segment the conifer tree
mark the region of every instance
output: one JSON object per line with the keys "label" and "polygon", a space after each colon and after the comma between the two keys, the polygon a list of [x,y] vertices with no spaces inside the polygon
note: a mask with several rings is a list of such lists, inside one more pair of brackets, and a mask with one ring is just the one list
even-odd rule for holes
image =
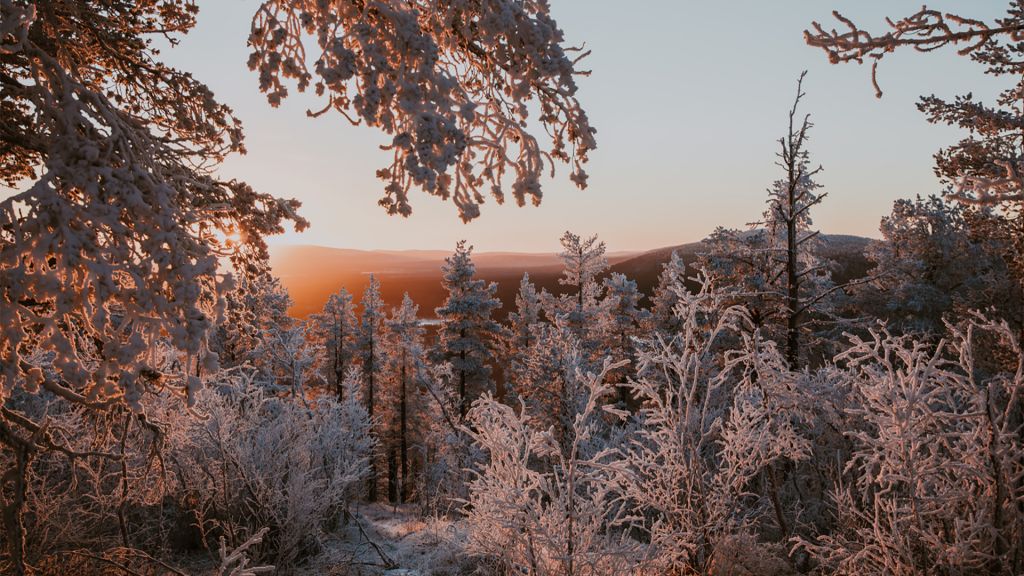
{"label": "conifer tree", "polygon": [[268,275],[252,275],[241,273],[233,289],[225,294],[223,311],[211,340],[211,350],[217,352],[222,366],[229,368],[248,362],[254,365],[260,363],[255,353],[261,341],[263,330],[272,325],[284,326],[291,323],[286,311],[291,304],[290,297],[278,278]]}
{"label": "conifer tree", "polygon": [[509,328],[504,342],[505,374],[504,399],[501,394],[497,396],[499,401],[506,400],[515,392],[514,387],[520,383],[525,374],[527,356],[537,337],[536,332],[540,323],[542,311],[540,295],[531,281],[528,273],[524,273],[516,299],[516,310],[508,316]]}
{"label": "conifer tree", "polygon": [[606,293],[604,305],[608,312],[604,355],[618,362],[624,360],[629,362],[609,373],[613,380],[624,383],[618,387],[619,403],[625,406],[629,399],[629,390],[625,383],[635,363],[635,349],[632,339],[640,335],[642,329],[646,326],[651,315],[649,311],[640,307],[640,301],[642,294],[638,291],[636,282],[619,273],[612,273],[604,282]]}
{"label": "conifer tree", "polygon": [[663,266],[651,299],[651,319],[652,328],[660,333],[670,337],[678,332],[681,327],[681,323],[674,311],[679,299],[676,286],[683,287],[686,276],[686,266],[677,251],[673,250],[669,260]]}
{"label": "conifer tree", "polygon": [[840,289],[832,284],[828,263],[818,257],[818,232],[811,229],[810,210],[822,202],[826,194],[816,192],[821,186],[813,180],[822,167],[811,167],[807,145],[811,123],[808,115],[798,118],[798,108],[804,93],[801,87],[806,72],[799,76],[796,97],[788,115],[788,131],[779,141],[778,164],[785,174],[769,188],[768,206],[761,221],[748,233],[719,229],[708,240],[710,248],[703,259],[713,280],[726,285],[726,292],[747,308],[755,326],[766,326],[768,334],[780,341],[790,368],[799,368],[809,354],[805,333],[811,329],[812,315],[830,314],[829,297]]}
{"label": "conifer tree", "polygon": [[271,323],[262,330],[260,345],[255,352],[268,376],[268,385],[276,391],[284,390],[293,398],[298,398],[305,402],[304,387],[314,365],[316,353],[307,338],[307,326],[305,322],[292,321],[285,324]]}
{"label": "conifer tree", "polygon": [[442,269],[442,284],[448,294],[444,303],[434,311],[441,322],[437,343],[433,351],[434,361],[450,363],[453,369],[459,403],[459,415],[463,420],[474,397],[493,388],[492,371],[490,364],[494,358],[494,351],[504,331],[501,325],[491,317],[502,304],[495,296],[497,285],[475,278],[475,266],[471,259],[472,247],[460,240],[454,254],[446,259]]}
{"label": "conifer tree", "polygon": [[323,376],[336,390],[339,401],[343,400],[344,389],[343,384],[347,371],[354,361],[356,353],[356,341],[358,329],[353,298],[344,287],[337,292],[330,295],[321,312],[312,315],[312,335],[319,343],[319,362]]}
{"label": "conifer tree", "polygon": [[[361,301],[362,313],[360,319],[360,328],[356,346],[362,370],[364,390],[363,395],[369,417],[375,422],[376,429],[380,420],[376,415],[378,390],[386,364],[384,341],[386,328],[384,306],[380,293],[380,284],[371,273],[369,284],[363,293]],[[371,502],[377,499],[377,458],[373,458],[370,463],[371,471],[369,479],[368,497]],[[380,445],[380,430],[375,430],[375,437]]]}
{"label": "conifer tree", "polygon": [[606,250],[605,243],[595,235],[586,239],[567,231],[560,240],[563,250],[560,254],[564,268],[558,284],[569,287],[570,293],[556,297],[549,294],[544,295],[545,311],[549,318],[561,318],[578,338],[584,355],[590,359],[596,359],[603,336],[605,311],[602,300],[602,286],[598,281],[598,276],[608,269],[609,265],[605,254]]}
{"label": "conifer tree", "polygon": [[518,384],[518,393],[532,415],[539,429],[552,429],[557,444],[565,450],[572,441],[571,434],[574,419],[579,407],[581,390],[577,389],[577,370],[586,370],[589,363],[587,358],[580,348],[578,338],[563,322],[540,323],[534,333],[534,342],[526,352],[524,371]]}
{"label": "conifer tree", "polygon": [[827,281],[829,274],[827,268],[815,255],[813,249],[818,233],[810,229],[811,223],[810,210],[821,202],[826,195],[815,192],[821,186],[812,178],[821,171],[821,167],[812,168],[806,146],[811,125],[808,114],[799,121],[797,114],[799,104],[804,95],[801,84],[807,72],[803,72],[798,80],[796,98],[789,114],[788,132],[780,141],[779,165],[785,172],[784,178],[775,182],[771,188],[764,225],[771,237],[776,240],[775,252],[781,252],[776,258],[782,266],[784,292],[785,344],[785,356],[791,368],[798,369],[801,359],[801,335],[805,322],[805,317],[819,301],[820,290],[813,290],[814,281]]}
{"label": "conifer tree", "polygon": [[426,424],[420,416],[424,411],[420,389],[423,384],[428,369],[425,363],[423,340],[424,331],[417,316],[418,307],[406,292],[400,307],[393,308],[390,317],[386,322],[388,333],[386,342],[388,367],[388,394],[394,414],[391,418],[393,433],[398,440],[396,475],[392,482],[394,499],[400,502],[409,502],[414,484],[412,477],[412,457],[409,446],[426,431],[412,428],[410,423]]}
{"label": "conifer tree", "polygon": [[[921,7],[919,11],[900,19],[886,18],[890,30],[883,34],[872,34],[838,12],[833,13],[844,29],[827,31],[816,21],[803,33],[807,44],[825,51],[831,63],[863,62],[866,57],[872,64],[872,81],[878,98],[882,96],[877,74],[878,64],[886,55],[905,48],[926,52],[951,47],[983,68],[985,74],[1007,80],[1009,85],[990,103],[981,102],[971,91],[950,100],[933,95],[921,97],[917,106],[930,123],[954,126],[967,133],[966,138],[935,153],[935,172],[945,186],[947,197],[962,203],[992,208],[999,214],[1002,231],[992,230],[992,237],[1001,239],[1000,255],[1019,283],[1008,287],[1013,302],[1024,302],[1024,130],[1024,45],[1020,41],[1024,28],[1024,2],[1009,0],[1005,16],[990,21]],[[1024,314],[1017,314],[1018,338],[1024,340]]]}
{"label": "conifer tree", "polygon": [[1013,305],[1013,288],[1018,280],[1001,256],[1005,247],[995,231],[1005,229],[1001,217],[991,211],[944,201],[941,197],[935,195],[913,200],[897,200],[890,215],[883,218],[880,225],[882,239],[871,243],[865,254],[876,266],[869,272],[872,280],[855,291],[858,305],[871,315],[886,320],[889,329],[903,333],[914,332],[937,334],[945,332],[945,321],[966,318],[970,309],[994,311],[1017,327],[1021,304]]}

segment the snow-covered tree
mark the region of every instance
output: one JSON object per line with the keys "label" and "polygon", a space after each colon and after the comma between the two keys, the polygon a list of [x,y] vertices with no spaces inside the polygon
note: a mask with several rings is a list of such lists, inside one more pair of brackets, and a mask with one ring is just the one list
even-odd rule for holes
{"label": "snow-covered tree", "polygon": [[604,242],[599,240],[596,235],[586,239],[567,231],[560,240],[563,249],[560,255],[564,265],[559,284],[569,287],[570,293],[555,297],[545,292],[543,300],[545,312],[549,319],[560,318],[564,320],[580,341],[586,355],[596,358],[600,353],[599,347],[603,337],[604,323],[606,311],[601,298],[603,285],[598,281],[598,276],[609,268],[609,264],[605,255],[606,249]]}
{"label": "snow-covered tree", "polygon": [[[194,514],[198,529],[209,537],[223,536],[235,547],[264,526],[274,528],[257,551],[260,559],[272,561],[279,569],[288,569],[323,541],[325,525],[344,508],[368,475],[373,440],[370,434],[370,418],[352,393],[343,404],[326,395],[310,408],[290,399],[272,396],[245,378],[220,382],[202,392],[202,414],[161,414],[169,424],[167,454],[170,489],[179,503]],[[353,372],[345,386],[357,386],[358,374]]]}
{"label": "snow-covered tree", "polygon": [[[218,358],[208,351],[207,335],[217,315],[217,298],[231,283],[217,270],[220,256],[232,256],[238,268],[258,267],[267,254],[261,237],[282,231],[283,221],[293,219],[300,230],[306,224],[293,213],[298,204],[259,193],[242,182],[220,180],[211,170],[228,154],[243,150],[241,125],[201,82],[159,61],[152,40],[157,34],[175,40],[195,24],[195,5],[180,3],[80,3],[4,0],[0,4],[0,133],[0,182],[13,189],[0,203],[0,404],[17,387],[45,391],[77,405],[100,410],[126,405],[139,411],[142,397],[156,388],[172,386],[193,398],[201,382],[194,369],[216,370]],[[42,425],[7,406],[0,415],[1,444],[23,456],[3,477],[24,477],[31,457],[42,448],[34,440]],[[162,374],[150,359],[159,339],[166,339],[188,356],[177,374]],[[21,498],[3,499],[2,516],[11,546],[23,539]],[[15,575],[27,571],[21,550],[10,548]],[[218,238],[217,231],[242,235],[248,249]],[[30,362],[35,350],[44,350],[54,371]]]}
{"label": "snow-covered tree", "polygon": [[[674,286],[680,300],[675,308],[682,327],[678,337],[667,341],[659,335],[640,343],[638,378],[633,384],[633,393],[642,403],[637,431],[629,454],[630,472],[620,480],[626,495],[643,513],[651,548],[651,567],[663,573],[731,573],[725,567],[737,561],[729,553],[737,538],[757,543],[756,522],[767,514],[769,498],[755,493],[757,481],[775,462],[803,460],[809,455],[809,446],[792,419],[793,393],[775,378],[758,378],[771,372],[784,374],[789,371],[773,343],[758,342],[755,334],[737,352],[726,354],[750,320],[744,308],[726,305],[705,280],[699,292],[691,295],[682,285]],[[760,550],[746,550],[747,555],[768,557],[780,555],[779,547],[757,544]]]}
{"label": "snow-covered tree", "polygon": [[581,390],[577,387],[576,370],[588,366],[588,358],[582,353],[577,336],[561,322],[541,323],[534,332],[534,342],[526,352],[524,370],[516,384],[517,396],[528,408],[534,427],[538,429],[551,429],[553,437],[558,444],[566,449],[571,441],[571,427],[581,401]]}
{"label": "snow-covered tree", "polygon": [[720,296],[727,305],[741,305],[746,308],[754,327],[761,329],[763,333],[781,341],[783,332],[777,326],[784,313],[783,306],[777,286],[781,271],[774,249],[774,238],[763,229],[755,229],[744,231],[718,227],[703,241],[704,251],[699,254],[696,267],[709,276],[714,282]]}
{"label": "snow-covered tree", "polygon": [[518,393],[514,388],[523,379],[526,369],[526,358],[537,338],[535,333],[541,321],[542,307],[540,296],[534,284],[530,281],[528,273],[524,273],[515,301],[516,309],[508,315],[508,329],[503,352],[505,381],[502,394],[497,395],[499,401],[508,399]]}
{"label": "snow-covered tree", "polygon": [[805,317],[822,305],[822,298],[830,294],[826,284],[830,282],[827,266],[816,257],[813,248],[818,232],[810,229],[811,224],[810,210],[821,202],[826,195],[815,192],[821,187],[813,179],[822,167],[811,168],[809,153],[806,148],[808,132],[812,125],[807,114],[797,126],[797,110],[803,94],[801,85],[806,72],[801,74],[794,103],[789,113],[789,127],[786,137],[780,139],[779,165],[785,172],[785,178],[775,182],[769,192],[768,209],[763,223],[768,232],[779,244],[773,248],[782,252],[777,258],[784,270],[785,310],[785,327],[786,331],[785,350],[787,360],[792,368],[799,367],[801,351],[801,333],[806,323]]}
{"label": "snow-covered tree", "polygon": [[970,308],[988,308],[984,297],[989,283],[1006,286],[994,277],[998,272],[998,255],[990,246],[972,241],[964,207],[947,203],[937,196],[931,196],[926,199],[897,200],[890,215],[883,218],[880,225],[882,239],[871,244],[866,254],[876,267],[871,272],[874,280],[856,292],[860,305],[875,316],[885,320],[890,329],[904,332],[917,331],[939,334],[944,330],[943,316],[957,312],[964,313]]}
{"label": "snow-covered tree", "polygon": [[811,229],[810,210],[826,197],[816,191],[821,187],[812,179],[822,168],[811,168],[807,144],[811,123],[808,115],[798,118],[798,107],[804,95],[802,88],[805,72],[799,78],[796,97],[788,115],[787,135],[779,140],[778,166],[784,171],[784,176],[769,188],[768,208],[753,230],[747,233],[719,229],[709,240],[708,269],[720,284],[726,278],[733,278],[732,291],[748,308],[756,325],[775,326],[779,335],[772,335],[782,343],[790,367],[797,368],[807,361],[808,343],[804,333],[810,329],[812,314],[829,314],[829,298],[838,290],[831,281],[828,265],[817,256],[818,232]]}
{"label": "snow-covered tree", "polygon": [[[302,92],[311,86],[326,102],[316,116],[333,110],[353,123],[365,122],[393,137],[388,149],[394,154],[391,164],[377,173],[387,186],[380,202],[391,214],[411,214],[408,193],[413,186],[454,202],[463,221],[475,218],[488,192],[501,204],[508,184],[517,204],[541,202],[541,175],[554,160],[572,164],[571,180],[582,189],[588,178],[581,167],[596,144],[588,118],[576,99],[576,63],[583,54],[570,55],[579,50],[563,45],[563,33],[552,18],[548,3],[504,0],[479,4],[383,0],[369,10],[361,4],[338,4],[307,0],[264,0],[251,23],[249,67],[259,72],[260,88],[275,107],[288,93],[289,79]],[[552,138],[546,151],[528,129],[527,115]]]}
{"label": "snow-covered tree", "polygon": [[345,388],[342,385],[349,369],[354,363],[356,355],[355,347],[358,328],[353,298],[344,287],[337,292],[330,295],[321,312],[311,315],[311,336],[317,341],[319,348],[318,364],[326,381],[335,388],[340,402]]}
{"label": "snow-covered tree", "polygon": [[345,502],[355,501],[361,491],[357,487],[359,482],[367,476],[369,467],[377,442],[373,435],[373,423],[360,397],[362,375],[358,368],[350,366],[342,383],[343,392],[337,404],[329,404],[325,411],[337,410],[337,414],[329,416],[335,421],[337,427],[329,430],[337,431],[337,436],[321,434],[319,439],[328,463],[341,470],[358,473],[358,478],[346,477],[347,487],[344,493]]}
{"label": "snow-covered tree", "polygon": [[673,250],[668,261],[663,266],[651,299],[652,304],[650,309],[652,328],[669,338],[676,334],[681,327],[674,310],[679,298],[672,286],[683,286],[686,279],[686,265],[677,251]]}
{"label": "snow-covered tree", "polygon": [[223,311],[217,321],[216,328],[211,337],[210,349],[217,353],[221,366],[229,368],[247,363],[254,364],[258,362],[255,353],[259,345],[263,329],[273,324],[282,326],[288,323],[287,309],[291,304],[290,297],[277,278],[269,275],[251,276],[243,273],[239,275],[234,287],[223,295]]}
{"label": "snow-covered tree", "polygon": [[268,372],[270,388],[274,390],[284,390],[293,398],[305,399],[305,386],[314,374],[316,352],[312,344],[307,338],[307,323],[293,320],[288,325],[270,324],[262,330],[260,345],[255,352],[261,359],[260,365]]}
{"label": "snow-covered tree", "polygon": [[[860,420],[857,427],[847,432],[856,446],[846,469],[853,475],[833,489],[835,531],[799,541],[819,562],[823,574],[1018,574],[1024,567],[1021,545],[1024,538],[1024,516],[1019,507],[1024,498],[1024,443],[1019,432],[1024,416],[1019,400],[1024,392],[1024,357],[1014,333],[1006,324],[976,316],[958,325],[950,325],[951,338],[935,346],[908,336],[894,336],[883,327],[871,330],[867,338],[854,337],[852,345],[839,359],[851,366],[848,377],[858,401],[849,411]],[[1005,348],[1017,362],[1008,373],[981,369],[979,361],[993,346]]]}
{"label": "snow-covered tree", "polygon": [[635,365],[635,358],[633,338],[639,336],[643,327],[647,326],[650,312],[640,307],[640,301],[642,294],[638,291],[636,282],[619,273],[613,273],[604,280],[605,295],[603,304],[607,311],[605,350],[604,354],[608,357],[629,362],[624,368],[613,374],[613,379],[623,383],[618,390],[620,404],[626,405],[629,398],[629,390],[624,384],[630,371],[629,366]]}
{"label": "snow-covered tree", "polygon": [[464,419],[473,398],[493,388],[491,363],[495,356],[495,350],[504,332],[503,327],[491,316],[502,304],[495,296],[497,285],[475,277],[475,266],[471,259],[472,247],[460,240],[454,254],[446,259],[442,269],[442,284],[448,294],[444,303],[434,311],[441,323],[438,332],[438,340],[432,354],[435,361],[451,363],[459,401],[459,416]]}
{"label": "snow-covered tree", "polygon": [[[878,62],[887,54],[909,46],[921,52],[951,47],[981,66],[987,75],[1006,79],[1009,84],[989,105],[975,98],[972,91],[949,100],[932,95],[921,98],[917,106],[930,123],[954,126],[966,132],[965,138],[935,154],[935,172],[947,187],[946,195],[960,202],[992,208],[1003,217],[1002,230],[992,235],[1004,238],[1002,257],[1020,280],[1011,290],[1018,301],[1024,301],[1024,226],[1024,135],[1020,128],[1024,120],[1024,47],[1018,40],[1024,28],[1024,7],[1019,0],[1009,0],[1005,16],[990,21],[924,8],[902,19],[886,19],[891,30],[877,36],[859,28],[853,21],[835,11],[835,16],[846,30],[827,30],[816,22],[804,34],[807,44],[824,50],[832,63],[872,61],[872,79],[878,98],[882,95],[876,76]],[[1022,314],[1018,334],[1024,338],[1024,318]]]}
{"label": "snow-covered tree", "polygon": [[[361,368],[363,389],[361,395],[370,418],[376,425],[381,421],[377,416],[377,403],[378,388],[382,383],[387,364],[385,341],[386,331],[384,303],[380,294],[380,284],[371,273],[369,283],[362,296],[360,303],[362,310],[356,348]],[[371,470],[368,481],[369,501],[376,501],[378,480],[377,459],[373,458],[370,463]],[[374,438],[379,441],[381,436],[379,432],[375,432]]]}
{"label": "snow-covered tree", "polygon": [[[222,315],[211,343],[211,348],[215,353],[228,355],[224,367],[247,365],[259,369],[257,380],[272,387],[283,383],[288,390],[292,385],[292,360],[298,360],[300,356],[310,356],[305,343],[305,330],[299,328],[296,320],[288,315],[287,310],[293,303],[289,294],[278,278],[267,273],[250,278],[244,278],[225,298],[226,312]],[[306,357],[300,361],[301,370],[304,374],[312,358]]]}
{"label": "snow-covered tree", "polygon": [[[411,445],[415,444],[422,448],[425,430],[418,427],[427,423],[423,413],[428,411],[421,391],[427,372],[423,342],[423,330],[417,317],[418,307],[406,292],[400,307],[392,309],[390,318],[386,322],[389,331],[386,340],[388,365],[387,374],[388,387],[386,394],[392,417],[388,419],[392,431],[389,437],[397,437],[397,464],[392,484],[396,487],[392,498],[399,502],[409,502],[414,484],[413,478]],[[389,461],[393,459],[393,447],[389,447]]]}
{"label": "snow-covered tree", "polygon": [[563,448],[548,429],[534,427],[524,405],[517,411],[487,395],[476,401],[469,415],[467,432],[487,456],[472,482],[466,508],[470,553],[490,558],[509,573],[543,576],[610,575],[627,573],[635,566],[637,545],[629,536],[627,511],[612,479],[625,462],[613,447],[601,447],[605,417],[622,418],[625,414],[601,403],[615,390],[607,375],[619,365],[606,361],[600,373],[582,373],[582,365],[577,365],[573,375],[585,401],[573,418],[568,451]]}
{"label": "snow-covered tree", "polygon": [[421,384],[425,396],[421,420],[417,423],[423,439],[423,474],[416,478],[420,505],[425,512],[448,514],[462,507],[462,502],[468,497],[468,480],[480,461],[479,451],[465,433],[459,418],[459,399],[451,383],[453,376],[450,364],[443,363],[439,365],[429,364]]}

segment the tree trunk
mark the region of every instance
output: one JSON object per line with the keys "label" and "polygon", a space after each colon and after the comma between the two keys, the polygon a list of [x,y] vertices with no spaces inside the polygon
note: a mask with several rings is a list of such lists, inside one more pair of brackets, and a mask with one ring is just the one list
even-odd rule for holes
{"label": "tree trunk", "polygon": [[[635,366],[635,362],[632,356],[629,343],[628,335],[624,330],[620,336],[620,345],[623,353],[630,361],[629,366]],[[617,386],[619,401],[623,409],[628,409],[630,397],[629,388],[625,383],[621,385]],[[622,380],[626,380],[625,376]]]}
{"label": "tree trunk", "polygon": [[125,417],[120,441],[119,454],[120,452],[120,470],[121,474],[120,483],[121,495],[117,510],[118,524],[123,546],[126,548],[131,548],[130,542],[126,511],[129,490],[128,479],[128,468],[126,454],[126,444],[131,422],[131,413],[127,413]]}
{"label": "tree trunk", "polygon": [[798,175],[793,172],[797,169],[794,163],[797,159],[791,155],[789,170],[789,180],[787,188],[787,206],[786,223],[787,245],[786,269],[787,277],[787,322],[786,355],[787,362],[792,370],[799,370],[799,282],[797,242],[797,221],[796,190],[798,183]]}
{"label": "tree trunk", "polygon": [[407,412],[407,384],[406,379],[407,375],[406,366],[406,353],[404,349],[401,370],[400,413],[400,477],[399,494],[400,502],[405,503],[409,498],[409,474]]}
{"label": "tree trunk", "polygon": [[397,459],[393,445],[388,452],[388,501],[393,504],[400,503],[399,494],[400,494]]}
{"label": "tree trunk", "polygon": [[[374,414],[374,384],[375,362],[375,344],[374,335],[370,327],[369,350],[369,354],[365,370],[367,377],[367,409],[370,420],[372,421]],[[375,502],[377,498],[377,478],[376,459],[372,454],[369,463],[370,472],[368,482],[368,501]],[[370,434],[375,437],[377,434]]]}
{"label": "tree trunk", "polygon": [[[580,283],[578,292],[577,313],[576,323],[577,325],[577,335],[580,340],[580,345],[583,345],[585,331],[584,320],[584,281],[581,272],[580,279]],[[582,261],[582,253],[581,255],[581,263]]]}
{"label": "tree trunk", "polygon": [[[461,363],[459,373],[460,421],[464,421],[468,412],[467,381],[465,366],[466,354],[465,350],[461,350],[459,354]],[[466,337],[466,332],[463,328],[460,332],[460,339],[464,340]]]}
{"label": "tree trunk", "polygon": [[[14,454],[15,463],[0,478],[0,516],[6,533],[4,539],[15,576],[23,576],[28,573],[25,558],[26,539],[23,518],[23,510],[26,499],[27,487],[26,475],[31,459],[29,444],[22,441],[0,422],[0,441],[9,447]],[[9,498],[3,493],[8,484],[11,488],[11,494]]]}
{"label": "tree trunk", "polygon": [[335,382],[339,403],[344,401],[344,390],[343,386],[344,376],[344,357],[343,353],[344,347],[344,327],[339,320],[337,323],[334,362]]}

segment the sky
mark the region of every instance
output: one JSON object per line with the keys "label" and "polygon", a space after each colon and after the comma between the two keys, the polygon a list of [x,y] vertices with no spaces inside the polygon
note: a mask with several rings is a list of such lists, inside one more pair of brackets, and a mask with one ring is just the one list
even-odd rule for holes
{"label": "sky", "polygon": [[[258,2],[251,0],[201,0],[197,27],[163,55],[167,61],[191,72],[235,111],[245,126],[248,154],[231,158],[221,168],[221,176],[243,179],[263,192],[300,199],[311,229],[273,238],[271,243],[308,244],[361,249],[450,249],[462,238],[480,250],[555,251],[565,229],[583,235],[598,234],[612,251],[648,249],[699,240],[718,226],[740,228],[760,218],[768,186],[782,174],[774,162],[800,72],[807,69],[803,107],[814,123],[810,145],[812,161],[825,167],[818,179],[828,196],[813,214],[814,225],[826,233],[877,236],[878,222],[896,199],[942,191],[932,171],[932,154],[960,137],[953,128],[929,125],[915,107],[919,95],[951,96],[969,91],[989,97],[1005,86],[984,74],[982,68],[948,49],[928,54],[901,52],[887,56],[878,70],[884,98],[875,99],[868,66],[829,65],[823,52],[806,46],[801,33],[815,20],[832,27],[835,8],[867,30],[882,31],[885,16],[906,16],[920,7],[920,3],[868,0],[733,0],[726,2],[678,0],[549,0],[570,45],[586,44],[593,54],[583,62],[593,75],[579,80],[579,97],[597,131],[598,146],[588,163],[589,187],[581,192],[572,185],[564,165],[545,186],[541,207],[498,205],[490,198],[477,220],[463,225],[453,205],[419,191],[411,194],[413,213],[409,218],[389,216],[376,204],[383,188],[374,171],[388,164],[387,153],[377,148],[389,139],[373,128],[351,125],[337,114],[307,119],[305,110],[320,107],[313,96],[292,96],[274,110],[257,90],[257,75],[246,68],[248,27]],[[1001,0],[930,2],[929,7],[987,20],[1002,14],[1008,4]]]}

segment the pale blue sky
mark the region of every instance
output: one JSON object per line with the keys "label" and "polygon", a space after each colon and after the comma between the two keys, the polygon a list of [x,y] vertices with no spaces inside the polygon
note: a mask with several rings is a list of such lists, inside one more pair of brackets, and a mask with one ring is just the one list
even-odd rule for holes
{"label": "pale blue sky", "polygon": [[[880,30],[885,15],[903,16],[921,7],[917,2],[830,0],[635,1],[551,0],[553,13],[572,44],[585,41],[594,54],[585,62],[594,75],[580,80],[580,97],[598,131],[598,146],[589,163],[590,187],[581,193],[570,184],[564,166],[546,188],[540,208],[485,203],[479,220],[462,225],[452,205],[418,192],[412,196],[414,214],[408,219],[387,216],[377,204],[382,186],[373,173],[387,163],[387,154],[376,147],[387,139],[371,128],[354,127],[335,115],[308,120],[303,111],[317,104],[309,97],[291,97],[275,111],[258,92],[256,75],[246,69],[248,26],[256,0],[201,0],[198,27],[164,57],[208,84],[220,100],[232,106],[246,126],[248,155],[228,160],[221,175],[242,178],[266,193],[299,198],[313,227],[301,235],[291,233],[274,241],[367,249],[450,248],[463,237],[480,250],[554,251],[563,230],[600,235],[612,250],[643,249],[699,240],[719,225],[738,228],[759,217],[764,205],[765,189],[779,174],[773,162],[799,72],[807,68],[805,111],[813,114],[812,156],[826,168],[819,178],[829,195],[814,215],[815,224],[825,232],[876,236],[879,217],[888,212],[894,199],[939,191],[932,169],[932,153],[958,138],[955,130],[928,125],[914,104],[921,93],[948,96],[971,90],[977,95],[990,95],[1002,87],[972,63],[948,50],[934,54],[898,53],[885,59],[879,73],[885,97],[876,101],[866,67],[829,65],[823,53],[805,45],[801,33],[814,19],[832,24],[830,12],[836,8],[870,30]],[[987,19],[1003,14],[1007,5],[1004,0],[930,2],[929,7]]]}

